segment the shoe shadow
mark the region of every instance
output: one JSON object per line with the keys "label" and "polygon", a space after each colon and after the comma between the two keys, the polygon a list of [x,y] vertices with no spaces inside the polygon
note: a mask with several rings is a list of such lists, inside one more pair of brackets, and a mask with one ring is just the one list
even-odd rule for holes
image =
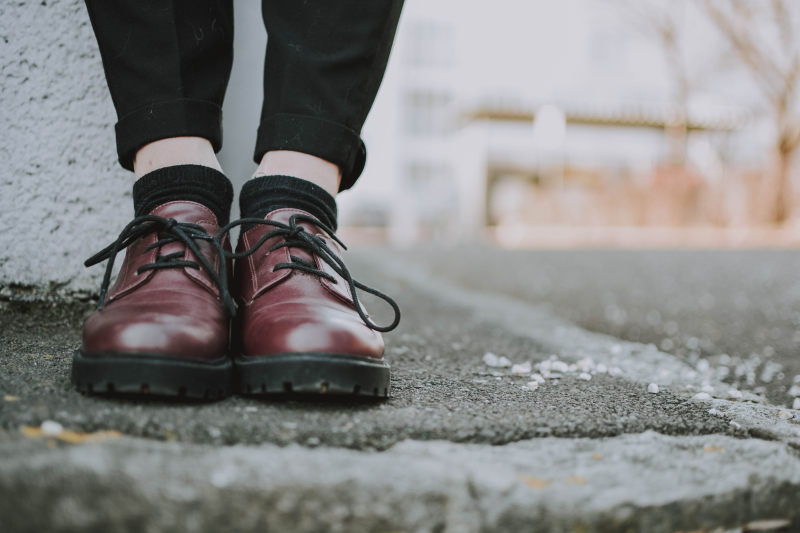
{"label": "shoe shadow", "polygon": [[362,409],[381,405],[390,400],[388,396],[355,395],[333,394],[305,393],[293,392],[291,393],[279,393],[241,396],[242,398],[262,403],[280,404],[286,406],[332,408],[345,408],[349,407]]}
{"label": "shoe shadow", "polygon": [[82,394],[85,398],[94,399],[117,404],[124,404],[129,405],[142,404],[150,406],[156,406],[160,405],[169,406],[198,406],[215,404],[231,397],[216,397],[210,398],[196,397],[183,397],[172,395],[149,394],[103,393],[96,392],[89,394]]}
{"label": "shoe shadow", "polygon": [[232,395],[225,397],[203,398],[180,397],[173,395],[145,394],[105,393],[96,392],[91,394],[82,394],[87,398],[115,404],[136,405],[180,407],[197,407],[216,404],[232,398],[239,398],[254,403],[280,405],[285,407],[334,409],[346,409],[363,410],[385,404],[390,398],[386,396],[354,395],[306,393],[278,393],[254,395]]}

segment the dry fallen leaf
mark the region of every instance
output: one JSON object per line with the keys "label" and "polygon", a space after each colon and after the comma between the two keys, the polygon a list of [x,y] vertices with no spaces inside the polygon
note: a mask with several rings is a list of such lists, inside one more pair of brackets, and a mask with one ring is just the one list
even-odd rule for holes
{"label": "dry fallen leaf", "polygon": [[551,483],[550,481],[543,479],[535,477],[529,476],[521,476],[520,479],[527,485],[531,488],[536,489],[540,489],[548,487]]}
{"label": "dry fallen leaf", "polygon": [[46,435],[39,427],[25,426],[21,430],[22,434],[26,437],[31,438],[38,438]]}
{"label": "dry fallen leaf", "polygon": [[15,402],[20,400],[21,399],[17,396],[11,395],[6,395],[5,394],[4,399],[6,402]]}
{"label": "dry fallen leaf", "polygon": [[587,483],[587,479],[583,477],[579,476],[571,476],[565,479],[567,483],[574,484],[583,485]]}
{"label": "dry fallen leaf", "polygon": [[604,455],[601,453],[594,453],[592,456],[593,459],[598,461],[603,459]]}
{"label": "dry fallen leaf", "polygon": [[714,445],[709,445],[704,448],[704,452],[721,452],[725,450],[722,446]]}
{"label": "dry fallen leaf", "polygon": [[743,526],[742,530],[743,532],[764,531],[772,531],[781,530],[787,527],[792,523],[787,519],[772,519],[770,520],[761,520],[750,522]]}
{"label": "dry fallen leaf", "polygon": [[61,440],[69,443],[76,444],[96,442],[100,442],[120,438],[122,433],[115,430],[107,430],[90,433],[83,433],[70,431],[66,430],[62,431],[56,435],[47,435],[40,427],[24,426],[21,431],[24,436],[28,438],[38,438],[47,436]]}

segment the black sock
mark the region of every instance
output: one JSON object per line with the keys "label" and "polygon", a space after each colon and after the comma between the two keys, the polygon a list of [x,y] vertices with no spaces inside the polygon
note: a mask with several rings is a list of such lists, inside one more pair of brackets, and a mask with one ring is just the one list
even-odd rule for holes
{"label": "black sock", "polygon": [[135,216],[147,215],[158,206],[171,201],[193,201],[208,207],[217,217],[219,225],[223,226],[229,222],[231,204],[233,197],[233,189],[229,180],[220,172],[209,167],[198,165],[176,165],[155,170],[138,179],[133,185],[133,196]]}
{"label": "black sock", "polygon": [[321,187],[309,181],[294,177],[282,175],[273,175],[254,178],[248,181],[242,189],[240,196],[240,209],[242,218],[263,218],[270,212],[280,208],[291,208],[303,210],[314,216],[321,222],[335,231],[337,227],[337,209],[335,198]]}

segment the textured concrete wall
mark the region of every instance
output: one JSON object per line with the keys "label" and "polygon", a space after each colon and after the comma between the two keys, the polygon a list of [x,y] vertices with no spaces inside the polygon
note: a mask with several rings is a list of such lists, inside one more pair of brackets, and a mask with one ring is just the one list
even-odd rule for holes
{"label": "textured concrete wall", "polygon": [[3,168],[0,181],[0,298],[30,286],[42,293],[72,293],[97,290],[102,268],[84,269],[82,261],[110,241],[132,215],[130,196],[131,176],[116,163],[113,127],[116,117],[106,89],[100,58],[83,2],[79,0],[44,0],[33,2],[0,2],[0,68],[2,75],[0,86],[0,159]]}

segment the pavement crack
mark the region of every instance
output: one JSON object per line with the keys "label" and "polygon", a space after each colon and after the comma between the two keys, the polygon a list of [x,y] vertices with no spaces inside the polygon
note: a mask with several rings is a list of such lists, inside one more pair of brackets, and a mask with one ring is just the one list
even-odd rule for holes
{"label": "pavement crack", "polygon": [[[788,442],[800,439],[800,426],[785,420],[778,420],[779,407],[765,404],[763,398],[745,392],[731,391],[729,386],[708,371],[704,372],[668,353],[658,350],[655,346],[622,340],[611,336],[588,331],[555,315],[542,307],[500,294],[486,292],[457,285],[445,277],[435,274],[416,264],[400,260],[396,257],[372,255],[368,258],[376,270],[448,305],[458,307],[472,314],[476,320],[505,330],[512,334],[527,338],[547,352],[557,353],[559,359],[574,362],[589,358],[595,363],[620,369],[619,377],[647,386],[654,383],[701,407],[713,407],[719,403],[731,412],[730,423],[732,430],[763,440],[777,440]],[[795,420],[800,420],[800,412],[795,412]],[[732,394],[735,401],[728,401]]]}

